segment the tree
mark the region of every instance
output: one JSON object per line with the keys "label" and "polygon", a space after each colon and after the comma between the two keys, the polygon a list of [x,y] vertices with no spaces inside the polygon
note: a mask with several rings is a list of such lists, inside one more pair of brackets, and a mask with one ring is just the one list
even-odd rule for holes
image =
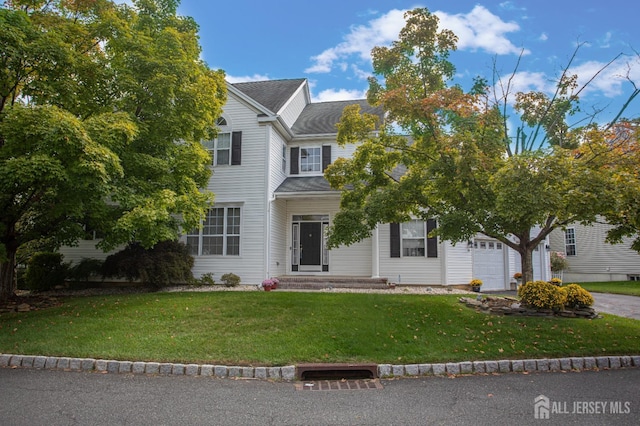
{"label": "tree", "polygon": [[[507,87],[502,95],[491,89],[485,79],[477,78],[472,88],[466,92],[458,85],[449,84],[456,70],[448,60],[449,52],[456,49],[457,36],[447,30],[438,31],[438,19],[426,9],[414,9],[405,15],[407,23],[391,47],[375,47],[372,52],[374,75],[369,80],[368,101],[384,108],[389,121],[376,133],[374,117],[361,114],[357,106],[345,108],[339,127],[338,144],[360,143],[352,158],[339,160],[327,169],[326,176],[333,188],[342,190],[341,207],[330,230],[329,246],[348,245],[368,236],[378,223],[407,221],[412,217],[437,218],[438,226],[432,233],[455,243],[470,240],[478,233],[497,239],[520,254],[524,282],[533,279],[532,253],[552,230],[574,222],[591,223],[620,195],[621,188],[598,153],[610,149],[596,137],[605,131],[594,124],[573,129],[566,121],[578,108],[576,77],[565,72],[558,81],[556,91],[551,97],[539,92],[517,93],[514,107],[522,119],[511,140],[507,111],[508,100],[512,95]],[[392,124],[400,128],[404,135],[395,134]]]}
{"label": "tree", "polygon": [[160,241],[175,239],[181,227],[190,228],[197,225],[213,195],[203,190],[210,176],[210,158],[199,142],[215,135],[215,122],[227,97],[223,71],[212,71],[201,61],[196,22],[191,18],[177,15],[178,0],[137,0],[130,5],[117,5],[107,0],[63,0],[55,1],[12,0],[0,7],[0,299],[6,299],[14,293],[16,252],[22,246],[45,240],[53,247],[77,242],[89,227],[103,235],[100,245],[104,250],[135,241],[148,248]]}
{"label": "tree", "polygon": [[616,181],[621,183],[620,196],[616,198],[617,203],[609,205],[607,210],[603,214],[609,224],[615,226],[608,232],[607,241],[613,243],[619,243],[623,241],[623,237],[634,237],[631,248],[636,251],[640,252],[640,167],[640,124],[638,120],[632,121],[625,120],[612,127],[604,136],[604,145],[608,156],[607,166],[614,170]]}

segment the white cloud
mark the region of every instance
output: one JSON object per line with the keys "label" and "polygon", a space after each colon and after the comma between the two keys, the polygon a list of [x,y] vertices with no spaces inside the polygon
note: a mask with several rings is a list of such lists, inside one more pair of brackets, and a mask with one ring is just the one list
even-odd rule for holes
{"label": "white cloud", "polygon": [[[365,25],[352,26],[350,33],[345,36],[343,42],[312,57],[313,65],[306,69],[305,73],[330,73],[336,66],[345,69],[342,63],[350,61],[363,61],[370,62],[370,53],[373,47],[389,45],[394,41],[405,24],[404,14],[406,10],[393,9],[380,17],[372,20]],[[529,54],[527,50],[523,51],[511,43],[506,37],[507,33],[518,31],[520,27],[515,22],[505,22],[499,17],[493,14],[487,8],[477,5],[469,13],[452,15],[439,11],[433,12],[440,19],[440,29],[445,28],[454,32],[459,37],[458,50],[483,50],[491,54]]]}
{"label": "white cloud", "polygon": [[312,96],[312,101],[315,102],[341,101],[345,100],[349,100],[362,99],[366,97],[366,90],[362,91],[358,90],[337,89],[329,89],[321,91],[317,96]]}
{"label": "white cloud", "polygon": [[[500,17],[493,14],[483,6],[476,5],[470,13],[462,14],[449,15],[443,12],[435,12],[435,14],[440,20],[440,28],[445,28],[454,32],[458,37],[458,50],[483,50],[488,53],[501,55],[512,54],[519,55],[522,49],[515,46],[505,37],[507,33],[518,31],[520,28],[518,24],[513,22],[504,22]],[[523,54],[528,54],[528,51],[524,51]]]}
{"label": "white cloud", "polygon": [[353,27],[348,35],[345,36],[345,41],[332,48],[327,49],[318,55],[312,57],[314,64],[305,70],[306,73],[327,73],[331,71],[335,62],[342,61],[353,56],[355,56],[362,60],[369,61],[372,48],[379,45],[387,45],[397,38],[399,32],[405,24],[404,16],[405,10],[401,10],[393,9],[386,14],[373,20],[369,21],[368,25],[362,25]]}
{"label": "white cloud", "polygon": [[269,80],[270,78],[269,76],[265,75],[257,74],[255,74],[251,76],[236,76],[226,75],[225,78],[229,83],[249,82],[254,81],[260,81]]}

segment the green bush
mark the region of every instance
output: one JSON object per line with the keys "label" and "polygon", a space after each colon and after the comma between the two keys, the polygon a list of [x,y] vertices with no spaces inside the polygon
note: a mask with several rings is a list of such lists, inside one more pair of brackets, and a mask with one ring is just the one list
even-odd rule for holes
{"label": "green bush", "polygon": [[592,295],[586,290],[577,284],[570,284],[564,287],[567,294],[566,306],[572,308],[577,308],[590,307],[594,302]]}
{"label": "green bush", "polygon": [[221,280],[227,288],[228,287],[235,287],[239,285],[240,283],[240,277],[232,273],[227,273],[223,275],[222,274]]}
{"label": "green bush", "polygon": [[70,267],[68,274],[68,278],[74,281],[79,282],[85,282],[89,281],[91,277],[100,276],[102,273],[103,262],[98,259],[86,258],[82,258],[79,263]]}
{"label": "green bush", "polygon": [[530,281],[523,285],[518,290],[518,294],[521,304],[532,308],[543,309],[562,309],[566,302],[567,294],[563,287],[559,287],[548,282],[542,281]]}
{"label": "green bush", "polygon": [[191,285],[199,287],[200,286],[211,286],[215,285],[215,281],[213,278],[213,273],[204,273],[200,278],[194,278],[188,283]]}
{"label": "green bush", "polygon": [[64,256],[60,253],[46,252],[39,252],[34,254],[28,262],[26,271],[24,277],[24,282],[27,289],[34,291],[43,291],[50,290],[58,286],[64,285],[65,280],[69,265],[62,262]]}
{"label": "green bush", "polygon": [[159,288],[171,285],[193,282],[192,268],[194,261],[185,244],[175,241],[164,241],[147,250],[138,243],[131,244],[121,251],[107,257],[103,265],[102,272],[103,276],[124,278],[130,281],[139,281],[146,285]]}

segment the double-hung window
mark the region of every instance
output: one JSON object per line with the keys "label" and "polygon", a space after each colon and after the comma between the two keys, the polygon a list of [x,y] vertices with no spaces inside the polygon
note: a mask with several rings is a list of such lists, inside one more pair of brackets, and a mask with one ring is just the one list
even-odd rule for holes
{"label": "double-hung window", "polygon": [[577,252],[576,247],[576,241],[575,228],[567,228],[565,231],[565,249],[567,256],[576,256]]}
{"label": "double-hung window", "polygon": [[236,165],[241,165],[242,139],[242,131],[231,131],[231,127],[225,118],[220,117],[217,121],[218,131],[216,138],[212,140],[202,141],[203,146],[209,153],[211,157],[211,163],[213,166]]}
{"label": "double-hung window", "polygon": [[240,252],[240,234],[241,212],[240,207],[233,207],[216,207],[212,208],[208,211],[203,223],[202,229],[194,229],[187,236],[187,244],[190,254],[197,256],[217,255],[220,256],[239,256]]}
{"label": "double-hung window", "polygon": [[223,165],[229,165],[231,157],[231,132],[217,133],[217,137],[213,140],[203,141],[202,144],[211,156],[212,161],[212,165],[216,166]]}
{"label": "double-hung window", "polygon": [[401,224],[402,232],[402,257],[425,257],[426,239],[425,221],[413,220]]}
{"label": "double-hung window", "polygon": [[308,173],[321,172],[322,168],[322,152],[320,147],[315,147],[311,148],[300,148],[300,173]]}
{"label": "double-hung window", "polygon": [[435,219],[428,219],[427,221],[417,220],[413,220],[402,223],[390,223],[390,257],[394,258],[407,257],[417,257],[438,258],[438,240],[437,236],[429,236],[432,231],[436,229],[437,223]]}

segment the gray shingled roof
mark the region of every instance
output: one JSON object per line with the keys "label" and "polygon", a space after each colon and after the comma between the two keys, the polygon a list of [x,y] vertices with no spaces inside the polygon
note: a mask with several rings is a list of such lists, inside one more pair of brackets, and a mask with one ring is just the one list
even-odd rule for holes
{"label": "gray shingled roof", "polygon": [[331,188],[327,180],[322,176],[307,176],[305,177],[289,177],[276,189],[275,193],[313,192],[337,192]]}
{"label": "gray shingled roof", "polygon": [[273,80],[238,83],[231,84],[237,89],[267,108],[274,113],[278,113],[285,103],[292,97],[294,93],[306,80],[302,78],[300,79]]}
{"label": "gray shingled roof", "polygon": [[339,101],[330,102],[312,103],[306,106],[292,127],[294,134],[300,135],[337,133],[336,125],[340,120],[344,108],[349,105],[355,104],[359,104],[361,108],[361,112],[378,115],[382,123],[383,113],[381,109],[370,106],[364,98],[359,100]]}

